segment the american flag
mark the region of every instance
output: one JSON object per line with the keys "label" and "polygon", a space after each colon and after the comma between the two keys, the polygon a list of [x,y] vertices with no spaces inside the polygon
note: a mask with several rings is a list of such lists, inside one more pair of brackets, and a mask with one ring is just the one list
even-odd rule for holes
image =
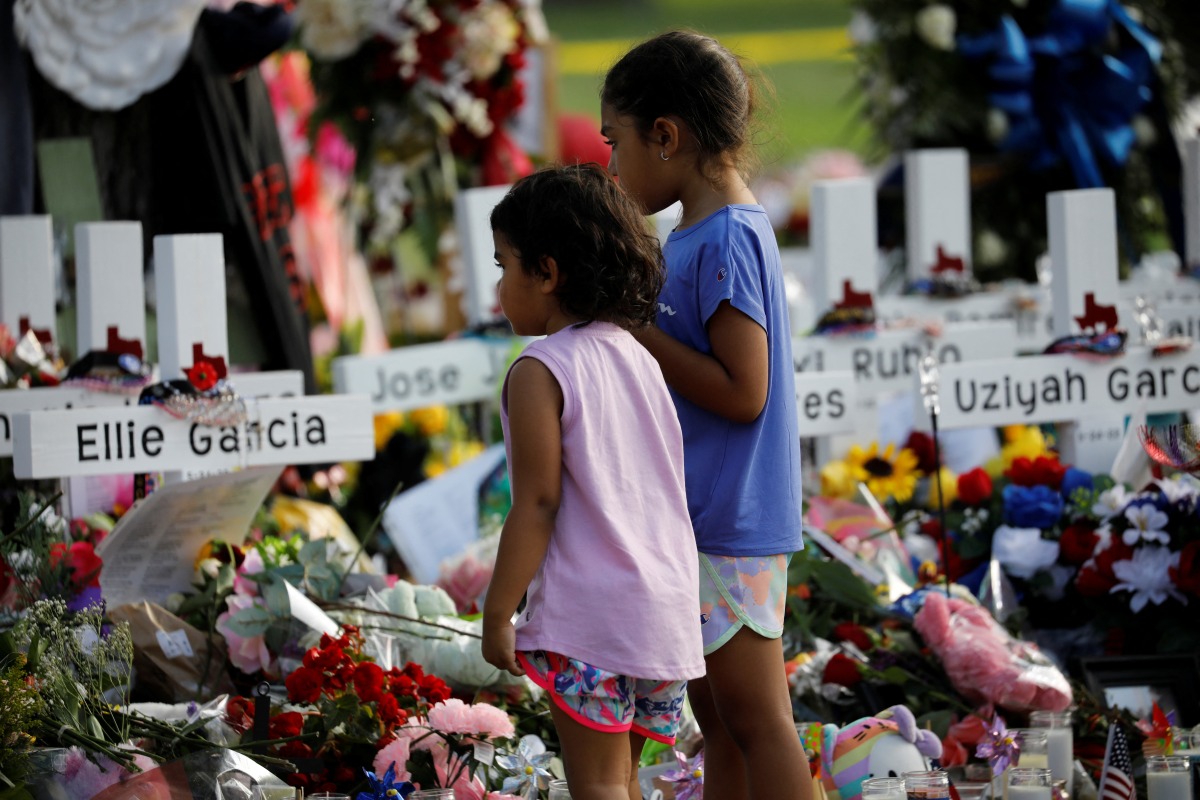
{"label": "american flag", "polygon": [[1099,795],[1100,800],[1136,800],[1136,790],[1131,776],[1132,767],[1126,734],[1120,724],[1110,724],[1103,767],[1100,780]]}

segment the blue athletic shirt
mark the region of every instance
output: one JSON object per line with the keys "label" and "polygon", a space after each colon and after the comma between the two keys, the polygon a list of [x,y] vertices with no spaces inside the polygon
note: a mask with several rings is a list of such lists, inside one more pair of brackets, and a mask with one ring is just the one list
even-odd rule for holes
{"label": "blue athletic shirt", "polygon": [[774,233],[764,209],[757,205],[729,205],[686,229],[671,233],[663,249],[668,276],[659,298],[657,325],[665,333],[707,355],[712,351],[705,325],[724,300],[751,318],[767,331],[769,382],[765,408],[753,423],[737,423],[700,408],[672,390],[684,439],[685,482],[688,504],[699,552],[717,555],[748,556],[796,552],[801,548],[801,464],[790,328],[780,256]]}

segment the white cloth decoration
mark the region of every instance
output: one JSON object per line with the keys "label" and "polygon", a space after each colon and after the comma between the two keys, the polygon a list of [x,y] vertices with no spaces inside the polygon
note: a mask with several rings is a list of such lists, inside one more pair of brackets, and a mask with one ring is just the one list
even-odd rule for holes
{"label": "white cloth decoration", "polygon": [[96,110],[117,110],[127,107],[144,94],[162,86],[177,73],[189,49],[197,20],[207,0],[17,0],[14,10],[14,25],[19,42],[32,53],[34,62],[46,80],[88,108]]}

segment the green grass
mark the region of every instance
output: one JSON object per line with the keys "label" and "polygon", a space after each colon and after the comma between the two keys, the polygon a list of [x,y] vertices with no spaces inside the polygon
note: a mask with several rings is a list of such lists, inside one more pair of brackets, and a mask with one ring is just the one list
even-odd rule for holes
{"label": "green grass", "polygon": [[[846,0],[656,0],[649,2],[586,0],[544,0],[544,9],[551,32],[564,44],[625,39],[629,44],[671,27],[691,27],[721,38],[735,34],[843,27],[851,16]],[[763,119],[765,143],[761,151],[765,169],[796,161],[815,150],[844,147],[865,154],[868,143],[867,129],[855,114],[854,62],[848,58],[810,61],[774,57],[759,64],[760,71],[774,89],[774,98]],[[598,93],[607,63],[562,64],[557,84],[559,110],[599,116]],[[614,50],[615,58],[625,48],[623,44]]]}

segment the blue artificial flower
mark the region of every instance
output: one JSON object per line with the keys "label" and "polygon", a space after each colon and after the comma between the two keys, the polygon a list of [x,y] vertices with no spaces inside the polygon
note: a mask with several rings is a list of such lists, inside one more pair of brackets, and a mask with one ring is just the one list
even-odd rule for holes
{"label": "blue artificial flower", "polygon": [[1068,467],[1064,473],[1060,489],[1060,492],[1063,497],[1069,499],[1079,489],[1085,489],[1090,492],[1094,489],[1094,484],[1092,475],[1086,471],[1073,467]]}
{"label": "blue artificial flower", "polygon": [[382,779],[378,778],[372,771],[364,770],[371,788],[370,791],[360,792],[354,800],[401,800],[408,797],[415,789],[414,785],[407,781],[397,784],[395,780],[396,776],[396,766],[394,761],[389,767]]}
{"label": "blue artificial flower", "polygon": [[1005,522],[1015,527],[1046,529],[1056,524],[1061,518],[1064,508],[1064,501],[1061,494],[1048,486],[1040,485],[1026,487],[1010,484],[1003,489],[1004,513]]}

